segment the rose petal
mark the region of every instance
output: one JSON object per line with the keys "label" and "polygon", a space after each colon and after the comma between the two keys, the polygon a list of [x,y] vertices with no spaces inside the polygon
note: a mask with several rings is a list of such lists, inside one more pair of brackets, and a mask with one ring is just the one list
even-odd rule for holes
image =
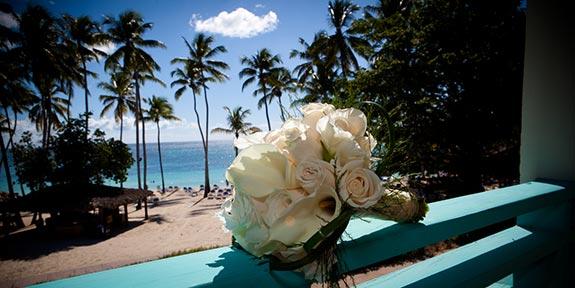
{"label": "rose petal", "polygon": [[275,146],[268,144],[255,144],[242,151],[234,160],[226,172],[226,179],[234,184],[236,191],[240,193],[258,198],[267,196],[277,190],[286,189],[286,176],[290,174],[287,170],[291,168],[287,159]]}

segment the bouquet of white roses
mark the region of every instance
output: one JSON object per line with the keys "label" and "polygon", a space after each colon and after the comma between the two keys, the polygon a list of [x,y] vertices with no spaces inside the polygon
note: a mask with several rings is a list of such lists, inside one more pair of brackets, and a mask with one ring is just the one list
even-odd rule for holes
{"label": "bouquet of white roses", "polygon": [[378,176],[369,168],[372,150],[377,143],[367,131],[367,120],[363,112],[354,108],[336,109],[331,105],[314,103],[302,106],[303,118],[287,120],[280,129],[265,133],[261,132],[238,139],[235,144],[241,151],[227,170],[226,177],[234,186],[234,196],[223,204],[223,214],[225,225],[232,233],[237,244],[256,257],[269,256],[272,269],[299,269],[306,273],[306,278],[314,278],[320,281],[330,280],[327,274],[331,274],[337,260],[325,256],[334,255],[337,241],[345,229],[351,217],[358,213],[374,213],[384,218],[400,222],[421,220],[428,208],[424,202],[408,192],[395,189],[387,189]]}

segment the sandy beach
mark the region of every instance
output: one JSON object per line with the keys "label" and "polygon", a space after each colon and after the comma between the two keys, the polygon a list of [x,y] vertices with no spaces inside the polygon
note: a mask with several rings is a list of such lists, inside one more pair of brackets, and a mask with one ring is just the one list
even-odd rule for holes
{"label": "sandy beach", "polygon": [[[56,238],[37,233],[32,225],[13,234],[7,239],[2,239],[0,243],[0,287],[22,287],[33,284],[153,260],[186,250],[231,245],[231,234],[223,228],[223,224],[217,215],[223,200],[204,199],[192,207],[202,196],[192,197],[181,189],[161,197],[158,204],[149,206],[149,220],[144,220],[144,211],[129,207],[129,226],[123,229],[116,229],[109,238],[102,238],[83,236],[60,236]],[[348,283],[359,283],[413,264],[409,260],[398,265],[384,266],[354,275],[353,282],[348,277]],[[24,223],[30,223],[31,215],[24,215]]]}
{"label": "sandy beach", "polygon": [[[144,209],[137,210],[133,207],[129,208],[129,227],[121,230],[116,229],[110,238],[101,238],[76,236],[72,237],[50,238],[40,235],[31,227],[12,235],[9,239],[2,239],[0,247],[0,287],[21,287],[35,283],[98,271],[146,261],[154,260],[179,251],[204,247],[231,245],[231,234],[223,229],[223,225],[216,215],[223,200],[205,199],[196,205],[192,206],[200,197],[192,197],[181,189],[161,197],[159,204],[149,207],[149,219],[144,221]],[[31,218],[28,214],[24,220],[29,223]]]}

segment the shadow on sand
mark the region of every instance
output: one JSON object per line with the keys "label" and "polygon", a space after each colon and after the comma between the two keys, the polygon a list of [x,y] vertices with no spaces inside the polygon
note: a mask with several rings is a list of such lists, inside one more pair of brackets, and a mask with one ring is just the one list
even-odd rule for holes
{"label": "shadow on sand", "polygon": [[125,227],[115,227],[108,236],[100,236],[83,233],[78,233],[77,231],[69,232],[51,232],[39,230],[34,228],[15,233],[6,238],[6,237],[0,239],[0,260],[33,260],[56,252],[69,250],[75,247],[86,246],[92,245],[116,236],[145,223],[142,221],[130,221]]}

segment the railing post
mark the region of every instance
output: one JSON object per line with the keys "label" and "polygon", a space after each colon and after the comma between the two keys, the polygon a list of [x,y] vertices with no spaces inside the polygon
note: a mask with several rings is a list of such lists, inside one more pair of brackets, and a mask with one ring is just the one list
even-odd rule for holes
{"label": "railing post", "polygon": [[[517,225],[521,226],[535,233],[548,233],[552,237],[556,237],[558,242],[562,239],[567,239],[556,252],[543,258],[536,262],[520,269],[514,272],[513,277],[513,281],[514,287],[571,287],[570,285],[575,282],[575,276],[573,272],[571,263],[575,255],[574,251],[573,238],[574,233],[575,205],[573,200],[564,203],[544,208],[517,217]],[[572,194],[575,190],[567,188]]]}

